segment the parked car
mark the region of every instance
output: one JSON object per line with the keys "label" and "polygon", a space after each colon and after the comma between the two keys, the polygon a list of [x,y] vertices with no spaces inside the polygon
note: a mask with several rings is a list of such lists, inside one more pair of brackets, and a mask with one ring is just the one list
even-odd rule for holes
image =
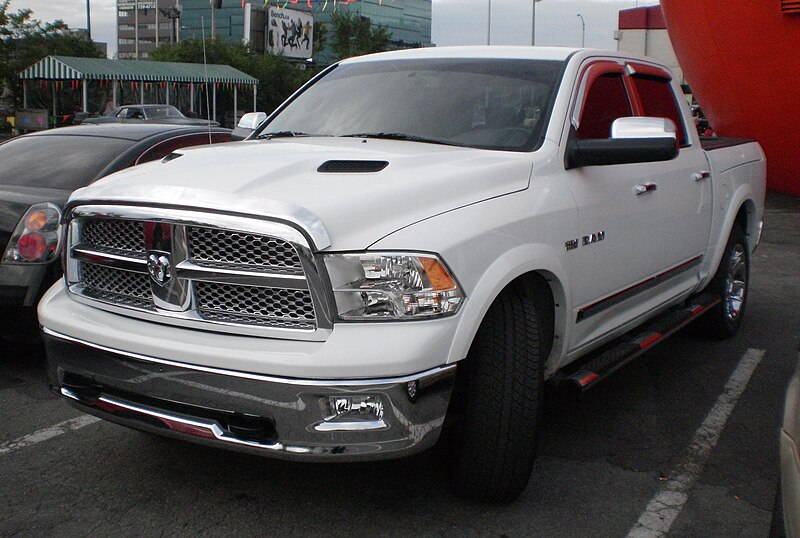
{"label": "parked car", "polygon": [[229,141],[231,131],[227,129],[169,125],[116,125],[64,127],[17,137],[0,144],[0,245],[3,249],[0,261],[0,310],[3,314],[0,335],[36,334],[35,306],[42,294],[61,274],[59,233],[62,209],[71,192],[113,172],[138,164],[162,158],[177,148]]}
{"label": "parked car", "polygon": [[82,124],[127,123],[157,123],[187,125],[204,125],[219,126],[218,122],[200,118],[190,118],[181,113],[176,107],[170,105],[154,104],[145,104],[141,105],[127,105],[114,108],[107,114],[100,117],[82,119]]}
{"label": "parked car", "polygon": [[783,420],[780,435],[780,482],[777,495],[770,537],[774,538],[785,536],[792,538],[800,537],[800,361],[800,349],[798,349],[798,363],[794,374],[788,385],[785,401]]}
{"label": "parked car", "polygon": [[151,165],[145,174],[130,169],[72,194],[65,216],[65,277],[39,303],[52,388],[75,407],[121,424],[205,444],[280,458],[310,461],[358,461],[406,456],[434,445],[443,435],[454,484],[468,497],[507,502],[524,491],[533,467],[546,381],[576,391],[586,391],[690,322],[703,323],[707,335],[733,337],[744,319],[749,286],[749,259],[759,240],[764,207],[766,158],[756,142],[739,139],[700,140],[676,80],[663,63],[618,52],[529,47],[438,47],[385,53],[344,60],[300,89],[241,143],[189,151],[182,157]]}

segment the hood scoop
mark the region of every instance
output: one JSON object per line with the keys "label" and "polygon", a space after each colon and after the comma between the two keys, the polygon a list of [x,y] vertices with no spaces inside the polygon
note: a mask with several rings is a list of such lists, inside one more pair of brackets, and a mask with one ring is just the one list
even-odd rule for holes
{"label": "hood scoop", "polygon": [[329,160],[320,165],[317,171],[321,173],[369,173],[380,172],[389,165],[388,161],[368,160]]}

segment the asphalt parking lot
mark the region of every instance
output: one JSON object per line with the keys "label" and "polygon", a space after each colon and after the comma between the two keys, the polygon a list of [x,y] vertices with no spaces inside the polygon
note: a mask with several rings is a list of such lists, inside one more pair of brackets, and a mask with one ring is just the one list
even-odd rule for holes
{"label": "asphalt parking lot", "polygon": [[265,536],[661,536],[716,537],[760,537],[768,534],[778,479],[778,433],[786,384],[796,365],[800,324],[800,199],[770,193],[763,240],[752,261],[750,298],[742,331],[733,339],[715,343],[684,330],[579,399],[553,398],[546,408],[540,453],[531,483],[519,501],[509,505],[486,505],[463,501],[451,492],[440,460],[447,455],[434,451],[404,460],[365,464],[296,464],[219,451],[144,434],[82,415],[51,394],[46,385],[43,350],[35,346],[3,344],[0,355],[0,536],[160,536],[164,535]]}

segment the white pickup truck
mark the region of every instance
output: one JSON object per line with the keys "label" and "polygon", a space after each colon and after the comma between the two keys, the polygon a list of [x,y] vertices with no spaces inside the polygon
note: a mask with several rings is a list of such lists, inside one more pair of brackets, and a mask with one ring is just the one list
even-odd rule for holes
{"label": "white pickup truck", "polygon": [[198,442],[281,458],[310,461],[349,461],[402,457],[443,441],[456,485],[464,494],[481,499],[512,500],[526,487],[533,464],[545,382],[583,391],[696,317],[714,337],[733,336],[741,323],[747,299],[750,257],[760,238],[765,190],[765,160],[759,145],[749,140],[699,139],[679,86],[662,64],[613,52],[559,48],[473,47],[399,51],[349,59],[327,69],[293,95],[244,142],[176,151],[160,161],[119,172],[73,194],[63,216],[64,280],[49,291],[39,305],[52,388],[78,408],[120,424]]}

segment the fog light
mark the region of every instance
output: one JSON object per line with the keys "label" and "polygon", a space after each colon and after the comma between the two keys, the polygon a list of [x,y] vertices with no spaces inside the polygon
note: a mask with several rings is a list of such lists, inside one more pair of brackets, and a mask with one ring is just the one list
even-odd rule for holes
{"label": "fog light", "polygon": [[323,405],[325,409],[324,421],[314,428],[319,431],[336,431],[376,429],[387,427],[383,420],[384,407],[379,395],[349,395],[347,396],[332,396],[327,398]]}

